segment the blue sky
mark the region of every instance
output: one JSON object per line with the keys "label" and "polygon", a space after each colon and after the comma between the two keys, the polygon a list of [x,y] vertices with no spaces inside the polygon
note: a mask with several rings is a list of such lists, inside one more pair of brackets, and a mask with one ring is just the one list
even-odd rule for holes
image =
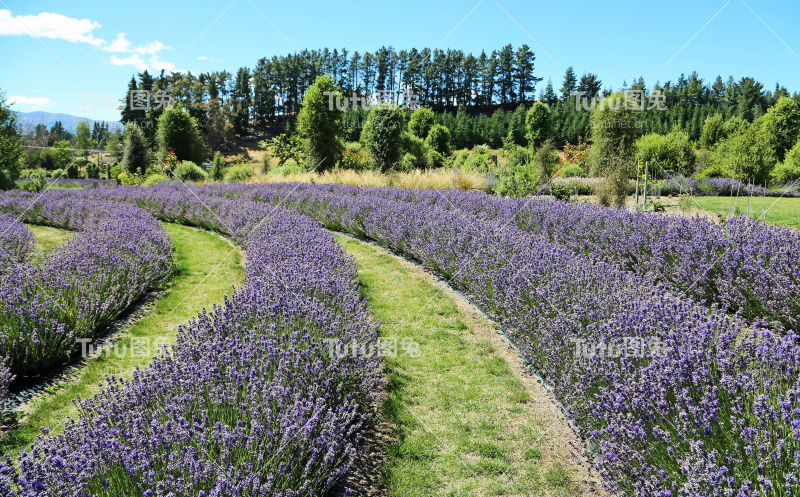
{"label": "blue sky", "polygon": [[15,110],[58,112],[98,119],[118,120],[117,99],[123,97],[129,77],[146,66],[157,74],[161,68],[197,72],[225,69],[232,72],[242,66],[254,67],[258,58],[309,48],[345,48],[363,53],[384,45],[402,49],[429,47],[454,48],[477,54],[505,46],[527,44],[537,53],[535,74],[559,88],[566,67],[573,66],[577,73],[598,73],[605,87],[619,87],[642,74],[649,87],[657,80],[663,83],[695,70],[706,79],[752,76],[771,89],[778,81],[793,91],[800,91],[800,3],[796,0],[677,0],[667,3],[625,0],[613,2],[515,0],[451,1],[414,0],[392,3],[305,0],[301,1],[225,0],[219,2],[161,1],[123,2],[0,0],[0,86],[16,103]]}

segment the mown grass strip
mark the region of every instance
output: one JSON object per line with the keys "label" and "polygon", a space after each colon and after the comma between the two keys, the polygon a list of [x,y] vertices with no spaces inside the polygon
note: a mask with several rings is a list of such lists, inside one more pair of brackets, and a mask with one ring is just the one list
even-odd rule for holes
{"label": "mown grass strip", "polygon": [[[60,385],[32,402],[25,417],[0,440],[0,453],[15,454],[33,442],[43,426],[49,426],[52,434],[59,432],[66,418],[76,413],[72,402],[78,394],[85,398],[98,391],[100,384],[109,373],[123,378],[130,377],[135,368],[145,366],[151,361],[153,350],[148,354],[133,354],[131,338],[140,339],[136,348],[144,338],[149,345],[161,340],[173,342],[179,324],[185,323],[203,308],[210,309],[213,303],[222,303],[224,296],[231,293],[232,285],[240,286],[244,276],[242,252],[238,250],[225,259],[233,247],[230,242],[214,234],[194,228],[163,223],[171,237],[177,266],[176,274],[166,288],[163,296],[156,301],[153,311],[116,339],[110,354],[91,359],[75,380]],[[51,248],[58,243],[57,231],[64,237],[70,236],[69,232],[34,226],[29,226],[37,238],[37,242],[43,249]],[[214,274],[198,285],[213,270]]]}
{"label": "mown grass strip", "polygon": [[64,241],[72,237],[72,232],[51,227],[26,224],[26,226],[34,235],[36,239],[36,246],[33,255],[34,260],[40,258],[42,254],[52,249]]}
{"label": "mown grass strip", "polygon": [[[390,495],[404,497],[428,496],[539,495],[576,495],[580,490],[574,478],[559,459],[551,456],[553,441],[533,411],[530,393],[492,343],[483,339],[467,323],[467,318],[453,301],[419,271],[415,272],[384,250],[339,234],[338,241],[358,262],[363,295],[369,299],[374,315],[381,320],[381,337],[397,337],[398,356],[386,358],[388,389],[383,415],[394,426],[395,444],[389,448],[383,471]],[[403,356],[402,338],[410,339],[419,344],[419,357]]]}
{"label": "mown grass strip", "polygon": [[[766,222],[772,224],[794,228],[800,228],[800,198],[794,198],[782,197],[778,198],[770,197],[743,197],[735,198],[727,197],[693,197],[694,207],[707,211],[728,216],[748,213],[748,209],[752,211],[753,216]],[[767,216],[762,217],[765,211]]]}

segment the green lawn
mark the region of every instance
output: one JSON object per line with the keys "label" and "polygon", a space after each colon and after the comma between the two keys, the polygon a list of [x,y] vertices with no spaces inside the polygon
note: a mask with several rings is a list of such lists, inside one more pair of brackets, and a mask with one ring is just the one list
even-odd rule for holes
{"label": "green lawn", "polygon": [[[178,266],[176,273],[152,311],[115,340],[121,350],[131,351],[131,337],[146,338],[151,342],[162,339],[172,343],[178,326],[185,323],[202,308],[210,309],[213,303],[222,303],[224,295],[230,294],[232,285],[241,285],[244,273],[241,251],[225,239],[205,231],[173,224],[163,224],[172,238],[173,249]],[[59,432],[66,418],[76,412],[71,401],[79,394],[84,398],[98,391],[98,385],[108,373],[125,378],[130,377],[134,369],[148,364],[152,357],[129,353],[119,357],[112,353],[107,358],[105,354],[91,360],[76,379],[52,389],[47,394],[32,402],[26,416],[0,440],[0,453],[13,454],[33,442],[43,426],[51,426],[51,432]],[[43,248],[55,246],[59,232],[62,237],[69,236],[69,232],[31,226],[32,230]]]}
{"label": "green lawn", "polygon": [[34,234],[36,241],[36,246],[33,255],[33,261],[38,260],[42,254],[50,250],[72,236],[72,232],[67,231],[45,226],[30,225],[26,225],[29,230]]}
{"label": "green lawn", "polygon": [[551,436],[536,410],[546,401],[533,397],[495,345],[486,339],[485,331],[491,324],[473,313],[469,316],[419,268],[404,264],[396,257],[377,247],[339,235],[338,240],[358,262],[363,295],[368,298],[374,314],[381,321],[381,337],[409,338],[419,344],[420,357],[403,356],[401,347],[397,357],[386,357],[388,396],[382,414],[393,427],[396,443],[389,448],[383,475],[390,495],[403,497],[430,496],[537,495],[576,495],[580,493],[579,478],[565,465],[567,444]]}
{"label": "green lawn", "polygon": [[[763,197],[759,198],[753,197],[751,202],[746,196],[731,200],[731,197],[699,197],[695,196],[693,206],[700,210],[710,211],[716,214],[722,214],[726,216],[736,213],[737,207],[739,213],[748,214],[748,207],[752,212],[753,216],[766,221],[768,223],[796,228],[800,228],[800,198],[777,198]],[[766,216],[762,217],[763,211],[766,211]]]}

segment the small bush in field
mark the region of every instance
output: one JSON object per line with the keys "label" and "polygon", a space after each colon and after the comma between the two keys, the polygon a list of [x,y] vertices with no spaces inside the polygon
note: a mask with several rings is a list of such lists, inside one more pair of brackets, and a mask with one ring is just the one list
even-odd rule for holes
{"label": "small bush in field", "polygon": [[223,177],[225,182],[229,183],[242,182],[246,181],[252,177],[254,173],[254,170],[252,166],[233,166],[226,169]]}
{"label": "small bush in field", "polygon": [[173,170],[173,176],[183,181],[199,181],[207,178],[207,173],[195,163],[190,161],[184,161]]}

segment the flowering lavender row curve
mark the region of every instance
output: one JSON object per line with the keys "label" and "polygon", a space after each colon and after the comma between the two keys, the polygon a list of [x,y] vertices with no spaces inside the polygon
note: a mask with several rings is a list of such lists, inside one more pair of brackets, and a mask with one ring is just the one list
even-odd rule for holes
{"label": "flowering lavender row curve", "polygon": [[463,213],[466,219],[475,216],[503,225],[513,225],[525,231],[542,233],[555,243],[568,247],[575,253],[612,263],[655,284],[662,283],[698,301],[718,304],[728,312],[741,312],[744,317],[751,320],[766,318],[785,328],[800,329],[800,233],[740,217],[718,225],[699,217],[689,218],[613,209],[587,204],[569,204],[544,198],[504,199],[479,193],[382,188],[366,189],[336,185],[232,185],[207,187],[204,191],[219,195],[235,194],[272,203],[305,197],[307,192],[320,191],[350,197],[385,198],[421,206],[434,206]]}
{"label": "flowering lavender row curve", "polygon": [[35,375],[69,359],[78,348],[77,338],[92,337],[106,326],[150,288],[170,274],[173,268],[171,246],[169,236],[156,220],[141,209],[98,200],[72,199],[63,195],[44,195],[34,202],[31,194],[13,192],[0,195],[0,210],[22,216],[23,221],[79,231],[75,236],[44,256],[40,262],[14,265],[0,277],[0,354],[14,375]]}
{"label": "flowering lavender row curve", "polygon": [[[234,236],[246,246],[247,264],[245,285],[210,313],[204,311],[181,328],[171,354],[161,355],[149,366],[136,372],[131,381],[112,380],[97,397],[80,401],[80,413],[58,436],[44,436],[20,457],[18,470],[8,462],[0,468],[0,494],[20,496],[47,495],[69,496],[108,495],[281,496],[322,495],[349,469],[365,423],[373,413],[377,393],[382,387],[377,358],[331,356],[322,340],[375,345],[378,329],[358,291],[356,264],[317,222],[292,212],[262,204],[214,199],[220,216],[210,214],[204,205],[186,191],[165,190],[162,198],[148,204],[154,213],[157,204],[166,209],[158,217],[180,216],[184,223],[213,225],[226,234],[238,207],[247,207],[238,225],[251,228],[250,233],[233,227]],[[193,202],[200,211],[189,213],[186,205],[167,205],[169,200]]]}
{"label": "flowering lavender row curve", "polygon": [[[287,206],[319,219],[328,227],[371,238],[410,255],[447,276],[466,290],[477,303],[503,320],[523,352],[549,380],[574,419],[601,454],[601,469],[607,482],[637,495],[793,495],[800,491],[800,400],[800,350],[795,333],[776,334],[735,317],[697,304],[601,259],[582,254],[548,236],[454,209],[444,202],[409,202],[386,198],[391,191],[292,185],[278,188],[238,186],[188,189],[163,188],[123,189],[115,193],[121,201],[136,203],[153,211],[167,198],[214,204],[209,195],[227,198],[256,198]],[[578,356],[573,342],[581,339],[607,350],[615,343],[630,337],[663,342],[664,356],[650,357]],[[258,208],[244,199],[238,203],[247,213]],[[401,190],[397,196],[413,195]]]}
{"label": "flowering lavender row curve", "polygon": [[25,225],[13,216],[5,215],[0,215],[0,275],[10,266],[23,262],[35,246],[35,237]]}
{"label": "flowering lavender row curve", "polygon": [[[607,482],[618,490],[641,496],[762,495],[797,495],[800,491],[800,351],[795,333],[778,334],[672,293],[663,285],[653,286],[615,265],[576,253],[570,247],[552,242],[550,237],[431,204],[400,202],[369,191],[354,195],[335,189],[295,186],[292,194],[278,201],[322,221],[326,226],[374,239],[411,256],[448,277],[504,322],[523,352],[554,386],[555,392],[601,456],[599,466]],[[585,340],[607,350],[626,338],[660,342],[662,353],[650,356],[578,355],[574,343]],[[218,193],[234,198],[237,188],[223,188]],[[252,198],[253,189],[240,187],[241,194]],[[262,197],[278,202],[268,187]],[[208,194],[211,188],[197,189]]]}

